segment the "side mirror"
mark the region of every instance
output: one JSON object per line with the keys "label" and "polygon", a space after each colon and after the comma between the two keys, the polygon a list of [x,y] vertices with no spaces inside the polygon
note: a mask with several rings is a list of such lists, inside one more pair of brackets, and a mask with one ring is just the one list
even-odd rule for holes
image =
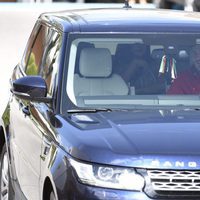
{"label": "side mirror", "polygon": [[47,97],[46,98],[47,92],[47,86],[45,81],[42,77],[38,76],[26,76],[13,81],[11,91],[13,94],[19,98],[26,100],[41,102],[50,103],[52,99]]}

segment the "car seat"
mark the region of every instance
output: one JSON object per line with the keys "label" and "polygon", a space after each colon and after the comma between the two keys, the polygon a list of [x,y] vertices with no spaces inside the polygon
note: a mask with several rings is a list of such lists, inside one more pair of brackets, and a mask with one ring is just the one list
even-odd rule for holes
{"label": "car seat", "polygon": [[77,47],[77,50],[75,64],[75,73],[80,73],[79,70],[80,55],[82,50],[85,48],[95,48],[94,44],[87,42],[80,42]]}
{"label": "car seat", "polygon": [[105,48],[83,48],[80,55],[79,66],[79,70],[80,74],[76,73],[74,76],[74,90],[75,96],[96,96],[101,95],[99,96],[106,95],[128,95],[129,91],[128,87],[125,82],[120,76],[116,74],[112,74],[112,58],[111,54],[109,50]]}

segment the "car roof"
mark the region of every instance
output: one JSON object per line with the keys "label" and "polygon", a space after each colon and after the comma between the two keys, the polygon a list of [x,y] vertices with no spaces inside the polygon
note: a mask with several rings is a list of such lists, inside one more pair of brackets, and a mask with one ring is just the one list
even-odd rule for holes
{"label": "car roof", "polygon": [[182,32],[200,32],[200,14],[196,12],[177,11],[156,9],[130,9],[120,8],[102,9],[98,9],[89,9],[77,10],[65,11],[49,13],[45,13],[40,16],[40,19],[52,24],[60,29],[64,32],[119,32],[148,31],[171,32],[175,31]]}

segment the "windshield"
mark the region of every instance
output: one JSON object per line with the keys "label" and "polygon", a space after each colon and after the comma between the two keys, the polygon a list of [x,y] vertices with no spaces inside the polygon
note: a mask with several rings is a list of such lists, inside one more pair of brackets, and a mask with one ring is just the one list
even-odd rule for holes
{"label": "windshield", "polygon": [[195,33],[151,33],[119,34],[105,34],[70,34],[69,41],[69,54],[67,74],[65,89],[66,94],[74,106],[81,108],[134,108],[138,106],[148,106],[152,107],[161,106],[200,106],[200,100],[199,96],[200,92],[200,35]]}

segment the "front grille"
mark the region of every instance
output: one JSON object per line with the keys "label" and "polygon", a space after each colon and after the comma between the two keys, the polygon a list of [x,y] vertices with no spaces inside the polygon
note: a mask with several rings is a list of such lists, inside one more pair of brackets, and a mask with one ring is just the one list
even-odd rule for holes
{"label": "front grille", "polygon": [[166,191],[173,192],[195,192],[200,191],[200,171],[183,171],[165,170],[147,170],[148,177],[149,177],[154,191],[158,192],[162,191],[163,192],[168,192]]}

